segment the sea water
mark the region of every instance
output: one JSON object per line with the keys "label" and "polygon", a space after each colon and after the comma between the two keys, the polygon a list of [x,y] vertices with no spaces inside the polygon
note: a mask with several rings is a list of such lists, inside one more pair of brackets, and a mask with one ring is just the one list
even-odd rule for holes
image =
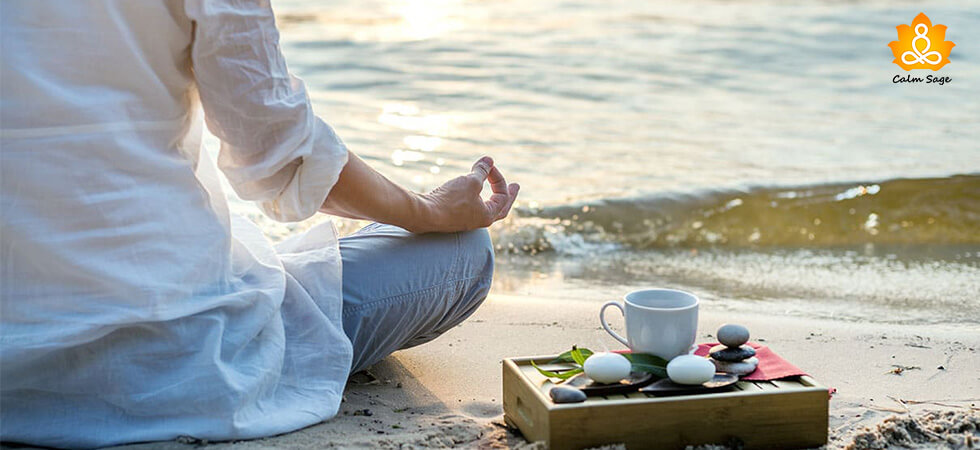
{"label": "sea water", "polygon": [[[522,184],[520,202],[511,218],[491,229],[499,252],[495,291],[565,300],[609,300],[634,287],[667,286],[697,291],[710,308],[859,320],[975,326],[980,323],[980,143],[980,11],[973,2],[824,1],[801,4],[761,1],[652,2],[611,0],[556,1],[368,0],[349,1],[279,0],[275,2],[288,67],[306,81],[317,112],[337,130],[349,147],[396,181],[422,192],[464,171],[481,155],[492,154],[508,179]],[[920,12],[948,28],[946,39],[955,42],[950,64],[939,71],[906,72],[893,63],[888,43],[896,39],[896,25],[909,23]],[[274,240],[310,224],[282,226],[261,218],[251,207],[233,199],[233,207],[258,221]],[[930,75],[943,83],[895,82]]]}

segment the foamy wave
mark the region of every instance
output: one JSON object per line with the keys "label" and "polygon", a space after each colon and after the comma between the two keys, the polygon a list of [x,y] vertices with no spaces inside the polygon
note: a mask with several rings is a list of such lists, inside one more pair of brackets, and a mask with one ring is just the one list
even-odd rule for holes
{"label": "foamy wave", "polygon": [[534,254],[551,251],[566,254],[584,254],[614,250],[623,247],[642,249],[656,248],[719,246],[739,247],[768,246],[791,247],[824,247],[868,244],[980,244],[980,174],[946,178],[902,179],[873,183],[828,184],[790,188],[760,188],[689,193],[667,193],[653,197],[609,199],[585,203],[518,210],[512,220],[494,230],[498,251]]}

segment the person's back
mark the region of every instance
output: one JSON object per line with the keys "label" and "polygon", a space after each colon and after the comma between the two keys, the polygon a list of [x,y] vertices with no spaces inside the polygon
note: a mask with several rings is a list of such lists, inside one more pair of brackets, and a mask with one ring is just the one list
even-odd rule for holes
{"label": "person's back", "polygon": [[[490,157],[479,158],[469,173],[450,180],[426,195],[412,192],[388,180],[350,152],[328,125],[314,115],[304,84],[286,70],[270,5],[262,0],[5,0],[0,3],[3,63],[0,72],[0,221],[0,440],[61,447],[88,447],[189,436],[213,440],[244,439],[292,431],[336,415],[349,372],[367,368],[393,352],[430,341],[470,316],[487,296],[493,274],[493,249],[485,227],[507,216],[520,186],[508,184]],[[320,212],[376,222],[339,241],[332,223],[326,221],[273,247],[252,222],[229,213],[213,162],[199,153],[204,120],[221,142],[217,165],[241,199],[252,201],[275,221],[300,221]],[[493,193],[486,201],[480,195],[487,180]]]}
{"label": "person's back", "polygon": [[[2,94],[2,179],[2,304],[2,430],[2,439],[60,446],[98,445],[190,435],[224,438],[261,436],[316,422],[335,414],[350,361],[350,346],[336,320],[329,320],[312,302],[280,308],[288,282],[273,251],[255,229],[229,218],[211,161],[198,162],[201,124],[191,52],[235,45],[233,33],[222,31],[229,41],[194,47],[195,25],[188,14],[221,15],[222,2],[67,0],[13,0],[0,3],[3,35]],[[307,332],[337,346],[295,358],[281,347],[291,337],[278,315],[306,315]],[[297,396],[313,398],[301,412],[288,408]],[[274,33],[274,29],[258,27],[239,33]],[[255,4],[254,9],[270,13],[267,5]]]}
{"label": "person's back", "polygon": [[52,318],[31,316],[40,310],[35,303],[55,302],[61,308],[68,299],[77,305],[62,327],[65,336],[120,319],[115,311],[87,310],[88,297],[121,300],[137,320],[165,320],[173,316],[173,300],[222,289],[214,283],[225,274],[230,261],[213,256],[228,254],[229,241],[218,212],[210,204],[210,194],[194,177],[200,130],[190,130],[194,85],[190,61],[191,23],[181,9],[184,2],[120,1],[41,1],[2,3],[4,65],[2,74],[3,186],[3,275],[8,280],[38,280],[34,283],[3,283],[4,297],[32,298],[31,304],[4,301],[4,316],[18,329],[5,331],[4,336],[29,336],[32,325]]}

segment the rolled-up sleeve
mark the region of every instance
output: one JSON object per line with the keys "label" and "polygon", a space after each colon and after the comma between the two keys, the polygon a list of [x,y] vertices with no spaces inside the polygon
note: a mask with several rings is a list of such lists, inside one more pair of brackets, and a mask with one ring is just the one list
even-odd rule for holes
{"label": "rolled-up sleeve", "polygon": [[299,221],[314,215],[326,198],[347,161],[347,149],[335,132],[314,114],[303,82],[289,73],[281,53],[273,12],[267,0],[224,1],[220,0],[192,0],[187,3],[187,14],[194,22],[192,61],[208,129],[222,141],[217,164],[240,197],[257,203],[266,214],[278,221]]}

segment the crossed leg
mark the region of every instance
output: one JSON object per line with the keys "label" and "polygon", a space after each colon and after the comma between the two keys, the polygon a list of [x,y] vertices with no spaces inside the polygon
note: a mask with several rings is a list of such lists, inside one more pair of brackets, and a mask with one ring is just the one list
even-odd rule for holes
{"label": "crossed leg", "polygon": [[488,232],[484,229],[453,233],[413,234],[395,226],[372,224],[339,241],[343,267],[343,328],[353,345],[352,373],[369,367],[395,351],[415,346],[432,340],[461,322],[473,313],[487,296],[492,279],[494,260],[492,244]]}

